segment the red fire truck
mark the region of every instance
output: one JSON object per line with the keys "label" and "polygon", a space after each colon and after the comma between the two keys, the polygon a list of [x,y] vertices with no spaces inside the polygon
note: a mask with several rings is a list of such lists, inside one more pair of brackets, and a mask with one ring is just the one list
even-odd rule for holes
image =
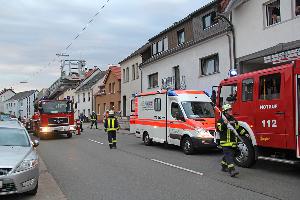
{"label": "red fire truck", "polygon": [[235,158],[236,163],[243,167],[250,167],[259,159],[282,162],[285,163],[294,164],[300,161],[300,137],[299,133],[300,129],[299,124],[300,118],[300,59],[292,62],[275,67],[258,71],[248,73],[226,79],[222,81],[218,87],[217,98],[216,104],[220,108],[227,103],[232,104],[233,112],[234,117],[238,120],[243,128],[247,130],[247,134],[243,137],[244,143],[239,144],[238,152]]}
{"label": "red fire truck", "polygon": [[68,138],[71,138],[73,133],[76,131],[76,123],[74,119],[74,115],[73,106],[72,102],[67,100],[40,100],[37,104],[36,108],[37,111],[32,118],[32,124],[33,130],[40,138],[44,138],[50,134],[66,134]]}

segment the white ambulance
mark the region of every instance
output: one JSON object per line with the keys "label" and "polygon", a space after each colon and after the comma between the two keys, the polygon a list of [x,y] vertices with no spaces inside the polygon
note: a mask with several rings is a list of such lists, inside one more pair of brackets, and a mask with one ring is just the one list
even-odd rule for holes
{"label": "white ambulance", "polygon": [[130,120],[130,132],[135,133],[137,137],[142,139],[146,145],[151,145],[153,142],[170,144],[180,146],[185,154],[192,154],[197,148],[217,147],[215,140],[216,136],[215,127],[214,109],[211,100],[203,91],[189,90],[167,90],[140,94],[136,96],[132,102],[132,114]]}

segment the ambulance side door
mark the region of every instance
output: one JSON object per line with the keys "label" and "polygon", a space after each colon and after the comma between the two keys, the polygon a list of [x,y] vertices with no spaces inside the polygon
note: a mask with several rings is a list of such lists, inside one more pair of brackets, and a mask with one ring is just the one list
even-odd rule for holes
{"label": "ambulance side door", "polygon": [[277,148],[285,148],[287,144],[286,135],[285,116],[285,112],[286,104],[292,103],[292,101],[285,98],[284,91],[284,78],[283,74],[279,71],[273,71],[260,74],[256,79],[256,89],[257,93],[256,98],[256,103],[255,110],[255,123],[254,128],[257,144],[261,146]]}
{"label": "ambulance side door", "polygon": [[180,141],[183,134],[183,129],[180,127],[183,127],[185,123],[185,121],[181,106],[179,103],[174,100],[169,100],[168,105],[170,109],[168,109],[168,120],[167,125],[168,123],[167,138],[167,142],[170,144],[172,144],[180,146]]}

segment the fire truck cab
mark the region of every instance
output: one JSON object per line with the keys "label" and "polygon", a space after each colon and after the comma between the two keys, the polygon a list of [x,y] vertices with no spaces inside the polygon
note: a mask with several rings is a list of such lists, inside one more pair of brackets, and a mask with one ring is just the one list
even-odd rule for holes
{"label": "fire truck cab", "polygon": [[[250,167],[259,159],[275,161],[286,163],[294,164],[299,161],[300,155],[299,117],[300,111],[300,59],[287,64],[283,64],[279,66],[258,71],[248,73],[226,79],[222,81],[218,87],[217,98],[217,105],[220,109],[224,104],[229,103],[232,105],[233,113],[234,117],[238,120],[241,126],[247,130],[247,135],[242,138],[246,141],[238,145],[239,152],[235,158],[235,162],[242,167]],[[216,114],[216,120],[220,115]]]}
{"label": "fire truck cab", "polygon": [[160,91],[140,94],[135,97],[133,107],[133,113],[130,120],[130,131],[143,140],[146,145],[151,145],[152,142],[170,144],[180,146],[185,154],[192,154],[197,149],[201,147],[215,147],[217,146],[214,140],[215,130],[214,112],[212,103],[209,97],[202,91],[182,90]]}
{"label": "fire truck cab", "polygon": [[76,126],[74,118],[74,114],[72,102],[67,100],[42,100],[37,103],[36,109],[37,111],[32,118],[33,123],[34,131],[40,138],[44,138],[50,134],[66,134],[70,138],[76,130]]}

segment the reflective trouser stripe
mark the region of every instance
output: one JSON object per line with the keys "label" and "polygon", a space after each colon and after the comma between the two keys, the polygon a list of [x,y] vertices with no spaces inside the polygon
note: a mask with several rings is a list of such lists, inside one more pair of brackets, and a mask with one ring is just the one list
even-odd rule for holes
{"label": "reflective trouser stripe", "polygon": [[228,168],[234,168],[234,164],[230,164],[229,166],[228,164]]}
{"label": "reflective trouser stripe", "polygon": [[118,141],[116,140],[112,140],[113,143],[116,143]]}
{"label": "reflective trouser stripe", "polygon": [[221,161],[222,166],[223,165],[227,165],[226,166],[228,165],[225,161]]}

